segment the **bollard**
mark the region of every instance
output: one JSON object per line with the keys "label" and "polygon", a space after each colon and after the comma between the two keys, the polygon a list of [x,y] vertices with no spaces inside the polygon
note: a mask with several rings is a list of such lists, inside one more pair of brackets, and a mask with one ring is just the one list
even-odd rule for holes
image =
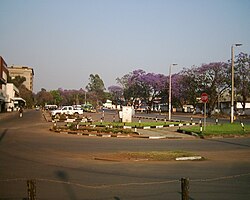
{"label": "bollard", "polygon": [[167,120],[165,116],[164,121],[165,125]]}
{"label": "bollard", "polygon": [[28,196],[28,200],[35,200],[36,198],[36,187],[35,180],[27,180],[27,188]]}
{"label": "bollard", "polygon": [[191,115],[191,123],[193,123],[193,117]]}
{"label": "bollard", "polygon": [[79,123],[77,123],[76,128],[78,131],[79,127]]}
{"label": "bollard", "polygon": [[189,179],[187,178],[181,178],[181,190],[182,200],[189,200]]}
{"label": "bollard", "polygon": [[245,127],[243,122],[241,122],[241,126],[244,132],[245,132]]}
{"label": "bollard", "polygon": [[135,124],[135,127],[134,132],[136,133],[137,132],[137,128]]}
{"label": "bollard", "polygon": [[200,133],[202,133],[202,123],[201,118],[199,122],[200,126]]}
{"label": "bollard", "polygon": [[57,126],[57,122],[55,121],[54,121],[53,127],[55,130]]}
{"label": "bollard", "polygon": [[157,122],[158,118],[157,120],[157,116],[156,115],[155,122]]}
{"label": "bollard", "polygon": [[218,118],[216,118],[216,125],[218,125]]}

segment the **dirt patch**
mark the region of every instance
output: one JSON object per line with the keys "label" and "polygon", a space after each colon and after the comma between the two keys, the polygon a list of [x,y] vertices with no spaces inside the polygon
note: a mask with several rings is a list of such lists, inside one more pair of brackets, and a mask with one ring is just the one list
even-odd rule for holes
{"label": "dirt patch", "polygon": [[190,152],[178,151],[152,151],[150,152],[123,152],[104,154],[98,154],[94,155],[93,159],[95,160],[110,161],[122,162],[123,161],[174,161],[176,158],[183,157],[197,156],[198,155]]}

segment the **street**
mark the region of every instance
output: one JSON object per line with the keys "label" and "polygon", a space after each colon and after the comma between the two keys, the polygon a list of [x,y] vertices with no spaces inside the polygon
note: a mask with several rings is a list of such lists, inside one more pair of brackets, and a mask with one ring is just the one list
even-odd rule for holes
{"label": "street", "polygon": [[[23,117],[19,118],[17,114],[0,120],[0,199],[23,199],[27,197],[26,179],[35,179],[37,199],[68,199],[72,200],[83,199],[109,199],[113,200],[142,199],[181,199],[181,192],[180,179],[185,177],[190,179],[190,199],[210,199],[223,199],[227,200],[250,199],[250,137],[241,138],[213,139],[206,140],[202,139],[169,139],[156,140],[129,138],[101,138],[62,134],[48,131],[53,124],[45,121],[40,111],[26,110]],[[180,150],[193,152],[205,157],[205,161],[171,161],[167,162],[125,161],[116,162],[94,159],[106,153],[129,151],[166,151],[168,150]]]}

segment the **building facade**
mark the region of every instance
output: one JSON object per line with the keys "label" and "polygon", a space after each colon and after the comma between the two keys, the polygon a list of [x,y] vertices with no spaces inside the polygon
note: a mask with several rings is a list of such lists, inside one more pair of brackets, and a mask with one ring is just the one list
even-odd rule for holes
{"label": "building facade", "polygon": [[6,94],[6,86],[8,79],[8,77],[9,73],[7,68],[7,64],[4,59],[0,56],[0,112],[6,111],[5,110]]}
{"label": "building facade", "polygon": [[26,87],[28,89],[33,92],[33,88],[34,72],[33,68],[32,68],[25,66],[21,66],[13,65],[8,68],[9,72],[9,75],[11,79],[13,79],[17,76],[25,77],[26,79],[24,83],[23,83]]}

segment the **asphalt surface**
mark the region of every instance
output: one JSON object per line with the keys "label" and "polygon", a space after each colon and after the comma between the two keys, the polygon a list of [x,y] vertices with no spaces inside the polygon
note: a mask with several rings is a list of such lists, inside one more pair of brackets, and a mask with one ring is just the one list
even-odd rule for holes
{"label": "asphalt surface", "polygon": [[[14,114],[8,117],[0,117],[0,199],[20,199],[27,198],[26,179],[36,179],[37,199],[116,199],[181,199],[180,178],[187,176],[190,180],[190,199],[228,199],[250,199],[250,138],[212,139],[207,140],[199,139],[173,139],[155,140],[128,138],[130,139],[89,137],[61,134],[47,131],[52,124],[45,121],[40,111],[25,111],[22,119]],[[110,153],[125,151],[166,151],[169,150],[182,150],[195,152],[205,157],[206,161],[169,162],[123,161],[117,162],[98,160],[94,158]]]}

